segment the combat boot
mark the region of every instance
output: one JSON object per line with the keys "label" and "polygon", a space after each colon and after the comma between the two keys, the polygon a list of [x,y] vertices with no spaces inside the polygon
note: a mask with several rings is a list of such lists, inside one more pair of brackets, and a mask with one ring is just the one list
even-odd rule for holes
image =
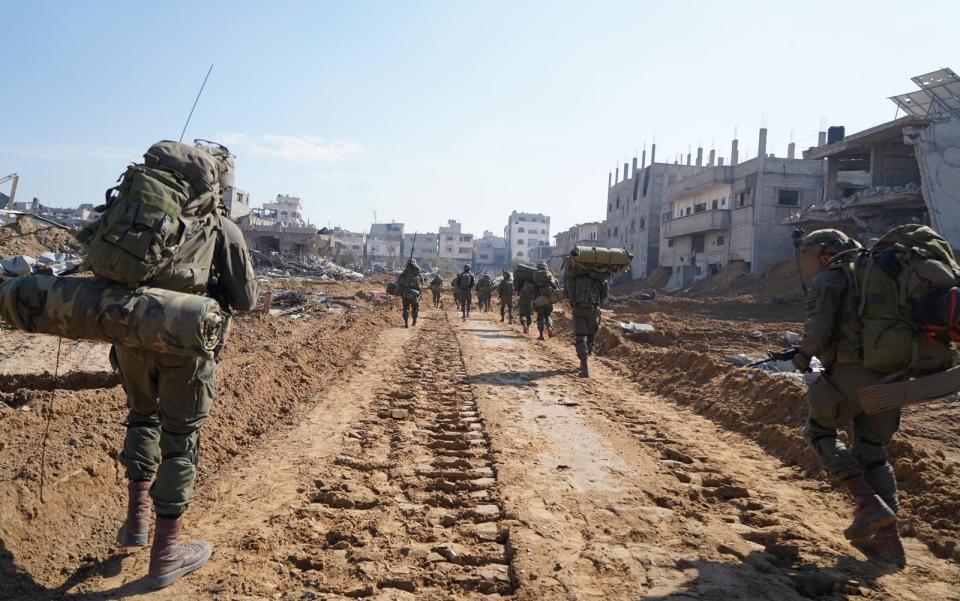
{"label": "combat boot", "polygon": [[539,334],[538,340],[542,341],[545,340],[544,336],[544,332],[543,328],[538,328]]}
{"label": "combat boot", "polygon": [[589,378],[588,357],[580,357],[580,369],[579,376],[583,378]]}
{"label": "combat boot", "polygon": [[409,328],[409,325],[408,320],[406,317],[404,320],[404,328]]}
{"label": "combat boot", "polygon": [[196,541],[180,544],[178,538],[183,517],[173,518],[157,518],[154,537],[149,566],[148,579],[149,586],[154,589],[160,589],[176,582],[179,578],[200,568],[207,562],[211,554],[211,546],[205,541]]}
{"label": "combat boot", "polygon": [[546,330],[547,336],[547,337],[552,338],[554,337],[554,332],[552,328],[552,326],[547,326]]}
{"label": "combat boot", "polygon": [[152,502],[149,495],[151,482],[128,481],[128,504],[126,520],[119,530],[117,541],[120,546],[131,547],[145,547],[148,543]]}
{"label": "combat boot", "polygon": [[529,327],[525,322],[523,323],[522,324],[522,329],[524,334],[528,334],[529,332]]}
{"label": "combat boot", "polygon": [[412,321],[412,326],[416,328],[418,316],[417,318],[417,316],[413,316]]}
{"label": "combat boot", "polygon": [[859,475],[841,481],[845,487],[852,495],[856,504],[853,521],[844,531],[844,536],[849,540],[865,538],[873,532],[896,522],[896,515],[890,508],[874,491],[870,486],[863,475]]}
{"label": "combat boot", "polygon": [[861,550],[864,554],[873,559],[878,559],[895,565],[903,569],[906,565],[906,554],[897,524],[893,523],[878,529],[866,537],[852,540],[851,544]]}

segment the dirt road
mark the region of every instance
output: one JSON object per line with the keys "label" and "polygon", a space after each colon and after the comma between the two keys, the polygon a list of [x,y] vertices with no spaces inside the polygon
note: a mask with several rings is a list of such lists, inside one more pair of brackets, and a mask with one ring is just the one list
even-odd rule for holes
{"label": "dirt road", "polygon": [[[207,478],[189,515],[188,535],[210,539],[216,550],[209,566],[164,591],[148,594],[142,582],[148,552],[109,556],[56,590],[56,598],[254,599],[361,598],[386,599],[800,599],[804,598],[957,599],[960,571],[956,563],[935,557],[916,539],[907,539],[910,567],[898,573],[867,562],[840,537],[849,508],[845,500],[824,482],[807,479],[767,453],[755,442],[638,385],[603,362],[596,362],[591,381],[575,377],[573,352],[568,340],[537,341],[483,313],[464,323],[452,313],[429,312],[416,329],[386,328],[345,366],[332,385],[301,390],[310,407],[296,422],[264,431],[259,441]],[[113,528],[121,517],[113,506],[105,521]],[[300,353],[316,352],[304,338]]]}

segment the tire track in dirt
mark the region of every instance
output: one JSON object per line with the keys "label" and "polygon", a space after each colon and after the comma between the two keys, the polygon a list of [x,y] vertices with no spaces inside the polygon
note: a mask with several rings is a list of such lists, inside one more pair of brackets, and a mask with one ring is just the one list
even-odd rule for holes
{"label": "tire track in dirt", "polygon": [[[851,506],[827,484],[807,480],[763,451],[756,443],[636,386],[599,362],[592,369],[594,377],[586,381],[574,377],[575,356],[567,341],[535,342],[482,318],[464,327],[464,355],[479,387],[480,406],[490,423],[506,507],[520,523],[512,531],[520,598],[626,598],[641,595],[658,599],[781,599],[865,597],[875,599],[954,599],[960,572],[955,564],[936,558],[916,539],[907,539],[911,565],[902,573],[868,562],[839,535]],[[512,395],[503,394],[502,387],[511,387]]]}
{"label": "tire track in dirt", "polygon": [[343,448],[333,463],[318,468],[306,494],[307,502],[296,510],[288,526],[297,545],[288,558],[290,576],[308,590],[352,597],[394,598],[406,594],[415,599],[448,599],[479,594],[511,595],[514,585],[510,562],[509,532],[498,491],[489,440],[470,386],[463,384],[466,374],[455,335],[445,315],[435,313],[421,321],[415,337],[404,348],[400,377],[380,384],[369,417],[358,422],[345,438]]}

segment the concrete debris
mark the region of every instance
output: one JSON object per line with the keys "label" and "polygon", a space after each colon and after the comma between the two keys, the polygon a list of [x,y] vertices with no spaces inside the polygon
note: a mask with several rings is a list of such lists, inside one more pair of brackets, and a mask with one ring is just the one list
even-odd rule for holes
{"label": "concrete debris", "polygon": [[259,251],[251,250],[255,270],[258,275],[269,276],[280,278],[289,277],[296,277],[312,281],[333,281],[338,280],[361,281],[365,278],[361,273],[339,266],[326,258],[312,255],[306,255],[295,258],[287,256],[274,252],[268,254]]}
{"label": "concrete debris", "polygon": [[27,255],[15,255],[0,259],[0,275],[13,276],[29,275],[33,273],[46,273],[56,276],[65,275],[76,271],[83,265],[83,260],[80,256],[64,253],[43,252],[38,259]]}
{"label": "concrete debris", "polygon": [[624,332],[633,333],[637,333],[654,332],[655,330],[654,326],[650,324],[631,322],[617,322],[618,327]]}
{"label": "concrete debris", "polygon": [[786,330],[788,331],[784,331],[784,340],[787,345],[795,345],[799,343],[800,338],[800,334],[792,331]]}

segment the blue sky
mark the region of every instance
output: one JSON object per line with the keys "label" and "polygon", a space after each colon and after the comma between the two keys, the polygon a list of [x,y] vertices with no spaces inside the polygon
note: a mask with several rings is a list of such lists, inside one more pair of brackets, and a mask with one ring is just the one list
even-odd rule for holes
{"label": "blue sky", "polygon": [[736,127],[743,159],[755,154],[757,130],[763,122],[770,128],[769,149],[783,155],[792,136],[801,149],[815,143],[822,120],[855,131],[893,118],[895,107],[886,97],[914,89],[908,77],[943,67],[960,68],[955,33],[960,1],[823,1],[631,2],[368,2],[55,2],[3,2],[0,99],[0,174],[20,173],[19,198],[66,206],[98,201],[120,172],[156,139],[177,138],[207,67],[216,65],[186,136],[224,140],[238,156],[237,186],[250,191],[256,205],[282,192],[302,196],[312,222],[366,230],[373,217],[407,223],[409,230],[432,231],[452,217],[476,234],[487,228],[500,234],[511,209],[551,214],[552,231],[603,217],[607,173],[657,138],[658,158],[671,158],[700,143],[726,157]]}

